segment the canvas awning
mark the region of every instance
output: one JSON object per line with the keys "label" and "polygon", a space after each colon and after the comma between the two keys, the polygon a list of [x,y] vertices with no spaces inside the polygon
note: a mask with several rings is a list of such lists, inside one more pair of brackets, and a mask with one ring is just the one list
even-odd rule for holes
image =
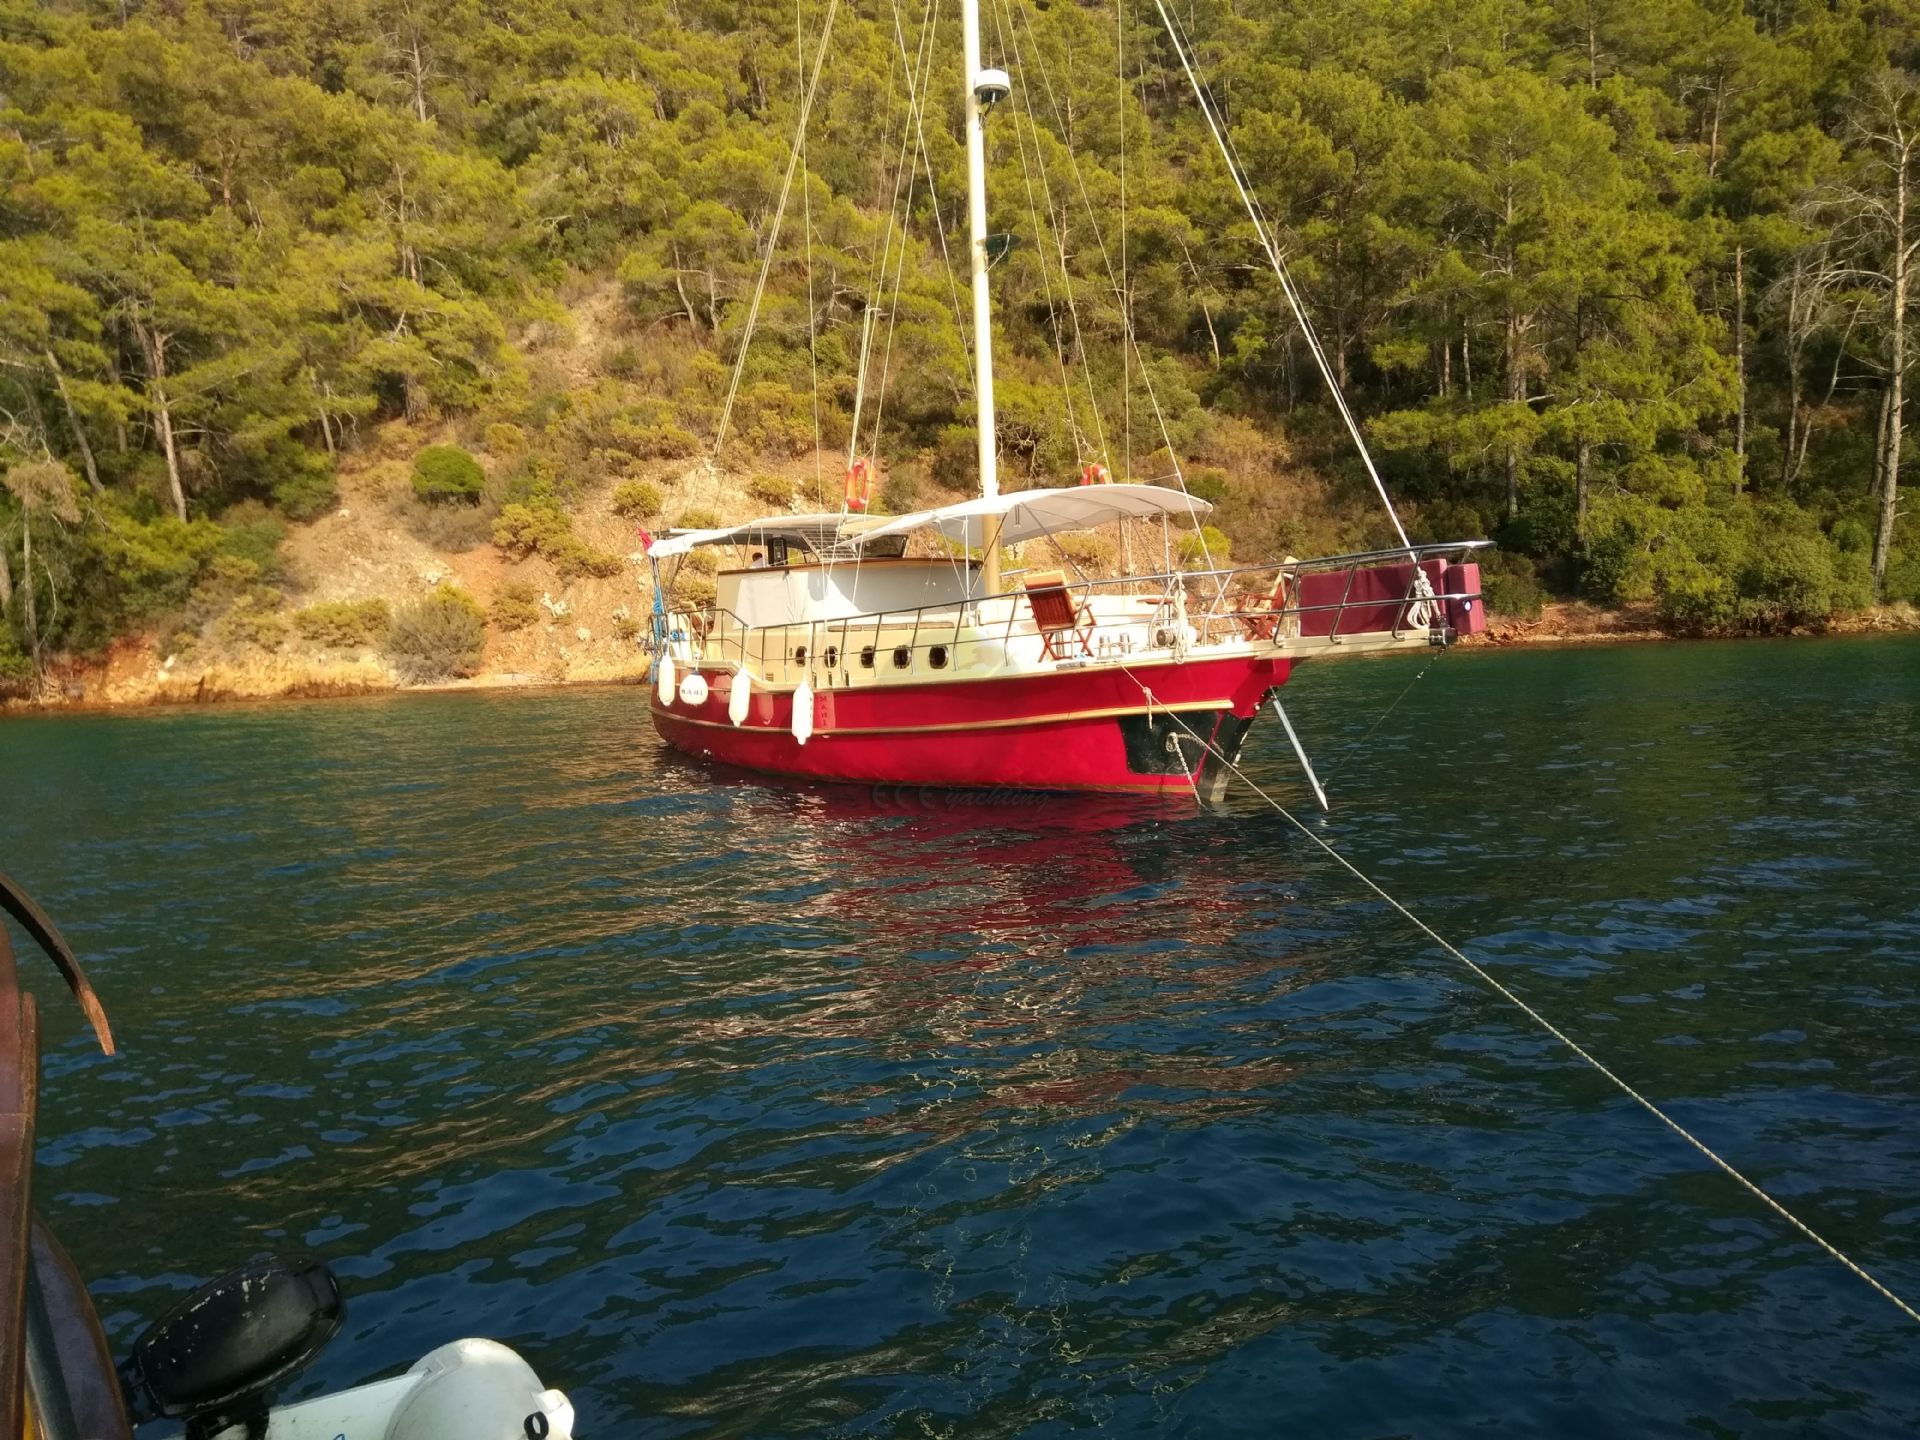
{"label": "canvas awning", "polygon": [[648,553],[657,559],[683,555],[700,546],[723,544],[765,544],[775,539],[804,545],[812,552],[825,554],[843,534],[843,527],[865,526],[871,523],[865,516],[848,516],[837,513],[770,516],[730,527],[672,532],[654,541]]}
{"label": "canvas awning", "polygon": [[1049,534],[1082,530],[1123,519],[1167,516],[1199,523],[1214,509],[1211,503],[1165,487],[1134,482],[1026,490],[967,501],[886,520],[854,537],[843,537],[843,543],[859,544],[928,527],[951,540],[974,548],[984,544],[989,518],[1002,516],[1000,544],[1008,545]]}

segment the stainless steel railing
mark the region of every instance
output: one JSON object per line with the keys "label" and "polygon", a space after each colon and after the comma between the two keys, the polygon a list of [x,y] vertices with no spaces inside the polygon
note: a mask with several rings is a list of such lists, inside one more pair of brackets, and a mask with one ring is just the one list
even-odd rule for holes
{"label": "stainless steel railing", "polygon": [[[1077,621],[1084,616],[1081,663],[1117,654],[1201,648],[1230,641],[1283,643],[1309,630],[1330,644],[1383,635],[1397,641],[1419,633],[1440,644],[1449,638],[1448,603],[1480,602],[1479,590],[1446,592],[1432,585],[1427,562],[1461,560],[1491,543],[1466,541],[1267,564],[1062,581]],[[1001,663],[1016,656],[1016,640],[1039,656],[1042,632],[1023,588],[998,594],[839,618],[750,626],[737,613],[717,605],[666,609],[666,644],[682,661],[736,666],[775,684],[805,676],[817,685],[910,683],[962,668],[962,647]],[[1353,593],[1360,574],[1408,562],[1414,560],[1404,592],[1396,597]],[[1313,575],[1343,575],[1339,599],[1301,603],[1301,582]],[[1132,621],[1102,611],[1102,601],[1151,602],[1153,611]],[[1392,616],[1389,626],[1359,627],[1357,616],[1377,620],[1383,610]]]}

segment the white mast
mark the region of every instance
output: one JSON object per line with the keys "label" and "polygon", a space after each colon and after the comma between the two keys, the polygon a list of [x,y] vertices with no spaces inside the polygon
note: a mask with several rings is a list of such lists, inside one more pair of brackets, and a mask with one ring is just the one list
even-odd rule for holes
{"label": "white mast", "polygon": [[[984,126],[986,111],[1009,91],[1006,73],[981,69],[979,0],[961,0],[966,93],[969,216],[979,468],[982,497],[998,497],[988,264]],[[991,519],[985,533],[984,589],[989,595],[999,590],[999,520]]]}

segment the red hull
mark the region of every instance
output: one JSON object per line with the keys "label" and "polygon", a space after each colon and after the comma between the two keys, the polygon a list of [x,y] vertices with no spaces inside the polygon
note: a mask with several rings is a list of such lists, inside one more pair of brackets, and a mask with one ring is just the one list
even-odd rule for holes
{"label": "red hull", "polygon": [[818,780],[919,786],[1156,792],[1193,789],[1217,779],[1210,755],[1186,734],[1187,728],[1232,756],[1266,693],[1287,679],[1289,660],[1241,656],[1171,663],[1088,667],[996,680],[959,680],[920,685],[824,689],[815,696],[815,733],[804,746],[792,738],[792,695],[755,689],[745,724],[735,727],[728,717],[731,677],[726,670],[702,669],[709,696],[697,707],[678,697],[663,707],[655,689],[651,709],[658,734],[677,750],[747,769]]}

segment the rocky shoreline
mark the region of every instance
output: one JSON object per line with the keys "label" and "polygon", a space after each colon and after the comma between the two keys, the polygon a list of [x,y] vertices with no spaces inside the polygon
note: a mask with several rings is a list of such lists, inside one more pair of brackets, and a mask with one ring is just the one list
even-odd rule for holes
{"label": "rocky shoreline", "polygon": [[[279,700],[306,700],[404,693],[446,693],[644,683],[649,668],[644,653],[571,667],[564,674],[489,669],[471,677],[424,685],[404,685],[385,663],[368,655],[348,658],[273,656],[249,663],[216,662],[193,670],[154,664],[151,648],[133,642],[119,646],[102,660],[53,672],[51,689],[38,697],[0,701],[0,713],[84,712]],[[1558,602],[1530,621],[1494,616],[1486,633],[1460,642],[1467,649],[1667,642],[1706,638],[1761,638],[1679,634],[1660,628],[1651,609],[1608,609],[1579,602]],[[1794,637],[1920,632],[1920,608],[1896,606],[1878,608],[1787,632]]]}

